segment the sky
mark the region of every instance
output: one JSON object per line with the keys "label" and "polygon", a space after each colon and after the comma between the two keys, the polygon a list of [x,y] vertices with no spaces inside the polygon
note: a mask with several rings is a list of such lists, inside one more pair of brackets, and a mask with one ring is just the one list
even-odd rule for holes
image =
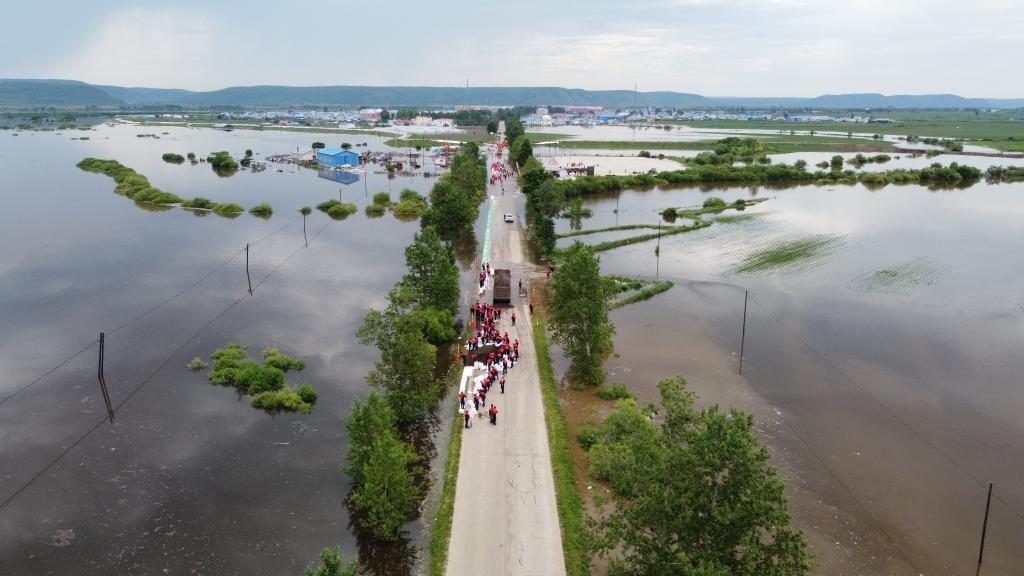
{"label": "sky", "polygon": [[802,96],[855,92],[894,94],[953,93],[968,97],[1024,97],[1024,11],[1020,0],[775,0],[467,0],[362,2],[327,0],[297,2],[180,0],[169,2],[99,0],[59,3],[0,0],[5,25],[0,40],[0,78],[64,78],[99,84],[208,90],[238,85],[393,85],[472,86],[558,86],[572,88],[666,90],[714,96]]}

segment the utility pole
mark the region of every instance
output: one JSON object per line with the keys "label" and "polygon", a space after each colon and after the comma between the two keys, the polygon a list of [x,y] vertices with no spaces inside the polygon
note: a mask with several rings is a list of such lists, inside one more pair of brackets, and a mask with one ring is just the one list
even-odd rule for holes
{"label": "utility pole", "polygon": [[105,378],[104,371],[105,341],[105,333],[101,332],[99,340],[98,378],[108,414],[109,421],[114,424],[114,413]]}
{"label": "utility pole", "polygon": [[744,356],[745,338],[745,333],[747,318],[748,297],[749,291],[745,289],[744,303],[742,327],[741,338],[741,347],[739,363],[739,374],[742,375],[742,369]]}
{"label": "utility pole", "polygon": [[991,501],[993,484],[990,481],[988,492],[982,532],[977,567],[976,572],[976,576],[980,576],[981,572],[985,542]]}
{"label": "utility pole", "polygon": [[248,291],[251,296],[253,292],[251,284],[251,279],[249,271],[249,244],[247,243],[245,248],[246,258],[246,271],[248,286]]}

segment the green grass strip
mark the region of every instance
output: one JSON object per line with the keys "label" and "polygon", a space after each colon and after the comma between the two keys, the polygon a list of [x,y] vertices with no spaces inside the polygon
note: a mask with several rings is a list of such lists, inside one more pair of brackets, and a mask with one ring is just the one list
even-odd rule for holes
{"label": "green grass strip", "polygon": [[691,226],[678,226],[671,229],[649,234],[640,235],[622,239],[603,242],[592,245],[593,250],[597,252],[609,250],[623,246],[644,242],[662,237],[694,231],[711,225],[711,222],[698,220]]}
{"label": "green grass strip", "polygon": [[604,232],[624,230],[643,229],[650,229],[673,230],[677,226],[669,225],[635,224],[622,225],[595,229],[578,230],[563,233],[555,235],[558,239],[570,237],[586,235]]}
{"label": "green grass strip", "polygon": [[587,549],[584,522],[584,506],[577,490],[573,459],[570,450],[570,439],[565,416],[559,401],[556,378],[550,357],[545,323],[541,318],[533,316],[533,335],[544,406],[544,416],[549,439],[558,513],[560,522],[564,557],[567,576],[590,576],[590,557]]}
{"label": "green grass strip", "polygon": [[431,576],[444,576],[448,555],[452,526],[456,488],[460,460],[463,420],[458,411],[453,411],[453,420],[449,436],[447,457],[445,461],[442,494],[432,529],[429,546],[430,553],[429,572]]}
{"label": "green grass strip", "polygon": [[664,280],[651,283],[628,297],[616,300],[609,304],[609,309],[615,309],[623,306],[652,298],[656,295],[671,289],[674,285],[673,281]]}

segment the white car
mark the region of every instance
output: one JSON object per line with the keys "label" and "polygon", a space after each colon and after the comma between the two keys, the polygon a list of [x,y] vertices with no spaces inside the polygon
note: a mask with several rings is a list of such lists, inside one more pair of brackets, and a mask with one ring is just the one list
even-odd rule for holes
{"label": "white car", "polygon": [[508,223],[512,223],[514,222],[514,218],[513,214],[507,213],[505,214],[504,215],[504,222]]}

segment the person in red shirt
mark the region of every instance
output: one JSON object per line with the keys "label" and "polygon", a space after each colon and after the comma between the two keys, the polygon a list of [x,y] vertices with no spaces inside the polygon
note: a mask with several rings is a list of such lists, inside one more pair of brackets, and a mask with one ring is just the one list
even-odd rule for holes
{"label": "person in red shirt", "polygon": [[505,394],[505,385],[506,381],[504,377],[503,376],[500,380],[500,386],[501,394]]}
{"label": "person in red shirt", "polygon": [[489,410],[490,422],[492,425],[496,425],[496,422],[498,411],[497,409],[492,403]]}
{"label": "person in red shirt", "polygon": [[460,407],[460,408],[465,409],[465,397],[466,397],[464,392],[460,391],[459,395]]}
{"label": "person in red shirt", "polygon": [[464,428],[468,429],[469,427],[470,429],[470,414],[468,410],[463,411],[464,421]]}
{"label": "person in red shirt", "polygon": [[513,326],[516,324],[516,315],[514,311],[511,315],[511,322]]}

